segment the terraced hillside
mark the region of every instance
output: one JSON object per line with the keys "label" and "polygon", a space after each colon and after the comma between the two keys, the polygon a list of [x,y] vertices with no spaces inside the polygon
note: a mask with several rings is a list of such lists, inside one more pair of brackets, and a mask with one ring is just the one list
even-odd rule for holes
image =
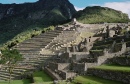
{"label": "terraced hillside", "polygon": [[[85,25],[84,26],[69,24],[66,29],[66,27],[63,27],[63,30],[56,30],[58,28],[55,28],[55,30],[47,32],[42,34],[38,36],[34,36],[34,37],[19,44],[13,47],[15,49],[19,50],[20,52],[23,56],[23,61],[19,61],[17,64],[19,65],[14,69],[12,76],[12,79],[17,79],[26,78],[28,74],[33,74],[34,71],[38,71],[42,69],[44,69],[46,73],[48,73],[53,79],[60,80],[65,79],[72,78],[76,76],[76,74],[82,74],[86,76],[86,71],[90,70],[89,74],[93,74],[91,70],[92,67],[101,65],[107,62],[108,59],[113,59],[111,58],[122,56],[120,55],[126,54],[126,48],[127,50],[130,46],[129,44],[130,40],[129,34],[119,35],[117,35],[113,37],[107,37],[103,38],[103,36],[100,36],[101,34],[103,35],[105,34],[99,31],[101,30],[97,31],[98,25],[94,30],[92,25],[88,30]],[[5,65],[2,65],[0,71],[1,75],[0,76],[0,80],[8,80],[9,76],[9,74],[7,68],[9,68]],[[94,34],[96,32],[100,32],[95,34],[100,34],[99,36]],[[109,32],[105,32],[106,35]],[[128,30],[127,33],[129,33]],[[126,27],[121,27],[124,28]],[[83,34],[86,33],[88,34]]]}
{"label": "terraced hillside", "polygon": [[[48,57],[45,56],[40,54],[41,49],[48,45],[55,37],[59,35],[62,31],[51,31],[46,33],[45,33],[38,36],[34,37],[31,39],[25,41],[21,43],[14,47],[14,49],[20,50],[19,51],[23,56],[24,61],[23,59],[23,61],[19,61],[18,63],[18,67],[17,67],[14,69],[14,75],[12,75],[12,78],[16,78],[15,77],[19,79],[18,76],[21,77],[21,74],[25,74],[24,73],[24,72],[26,69],[33,69],[33,70],[39,67],[36,66],[38,66],[44,62],[44,60],[48,58]],[[8,72],[6,72],[5,68],[6,70],[5,66],[2,66],[2,68],[0,71],[3,75],[0,75],[0,80],[4,80],[2,79],[6,80],[8,77]],[[15,74],[15,73],[21,73],[18,75]],[[24,71],[23,72],[22,72],[20,71]],[[15,70],[16,69],[18,70]]]}
{"label": "terraced hillside", "polygon": [[[53,30],[55,31],[50,31],[34,37],[21,43],[14,47],[14,49],[17,49],[23,56],[23,61],[19,61],[18,64],[17,68],[16,66],[15,68],[12,75],[12,79],[18,79],[22,78],[23,75],[27,75],[27,73],[32,73],[33,71],[41,69],[45,64],[46,61],[50,59],[54,57],[53,56],[57,55],[59,51],[60,50],[64,51],[66,45],[70,45],[71,42],[75,40],[77,35],[79,34],[74,31],[67,31]],[[1,68],[0,73],[1,73],[0,78],[0,80],[8,80],[9,76],[7,69],[6,71],[7,66],[3,65]],[[69,38],[66,38],[67,37]]]}

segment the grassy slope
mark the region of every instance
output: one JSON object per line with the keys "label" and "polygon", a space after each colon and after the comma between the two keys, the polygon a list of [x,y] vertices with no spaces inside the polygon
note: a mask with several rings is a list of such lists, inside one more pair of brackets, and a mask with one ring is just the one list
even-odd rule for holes
{"label": "grassy slope", "polygon": [[35,84],[43,82],[49,82],[53,80],[44,72],[42,71],[38,71],[40,72],[36,72],[32,75],[34,76],[34,80]]}
{"label": "grassy slope", "polygon": [[[30,81],[28,80],[15,80],[10,82],[12,83],[10,84],[30,84]],[[4,82],[0,82],[0,84],[8,84],[8,81],[2,81]]]}
{"label": "grassy slope", "polygon": [[94,67],[98,69],[109,70],[121,71],[130,72],[130,67],[129,66],[125,66],[113,65],[102,65],[100,66]]}
{"label": "grassy slope", "polygon": [[91,76],[79,76],[75,78],[74,82],[79,82],[83,84],[121,84],[123,83],[113,81],[100,78]]}
{"label": "grassy slope", "polygon": [[[122,84],[122,83],[114,81],[103,79],[98,77],[90,76],[80,76],[76,77],[72,83],[68,83],[71,84],[76,84],[78,82],[84,84]],[[32,84],[53,84],[53,83],[52,79],[45,73],[43,72],[35,72],[34,75],[34,79],[35,83]],[[11,84],[28,84],[31,82],[28,80],[14,80],[16,81],[12,81]],[[66,82],[64,81],[62,81],[58,84],[66,84]],[[8,82],[0,82],[0,84],[8,84]]]}
{"label": "grassy slope", "polygon": [[113,22],[111,23],[116,22],[127,22],[129,20],[128,15],[123,13],[119,11],[114,10],[109,8],[99,7],[100,6],[96,6],[92,7],[86,7],[83,11],[79,11],[74,17],[76,17],[79,22],[86,23],[98,23],[109,22]]}

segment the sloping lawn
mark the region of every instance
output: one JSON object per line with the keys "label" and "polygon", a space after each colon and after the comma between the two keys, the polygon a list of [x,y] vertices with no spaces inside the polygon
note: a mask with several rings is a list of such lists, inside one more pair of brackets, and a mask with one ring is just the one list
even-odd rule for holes
{"label": "sloping lawn", "polygon": [[[80,83],[85,84],[124,84],[122,83],[113,81],[104,79],[98,77],[90,76],[78,76],[78,78],[77,76],[72,84]],[[61,82],[61,84],[62,84],[62,83]]]}
{"label": "sloping lawn", "polygon": [[[30,84],[30,80],[25,79],[23,80],[11,80],[11,84]],[[8,81],[0,81],[0,84],[8,84]]]}
{"label": "sloping lawn", "polygon": [[93,67],[99,69],[110,70],[121,71],[130,72],[130,66],[125,66],[113,65],[100,65],[102,66]]}
{"label": "sloping lawn", "polygon": [[53,81],[52,78],[43,71],[36,71],[38,72],[34,72],[33,77],[34,75],[34,82],[37,83],[49,82]]}

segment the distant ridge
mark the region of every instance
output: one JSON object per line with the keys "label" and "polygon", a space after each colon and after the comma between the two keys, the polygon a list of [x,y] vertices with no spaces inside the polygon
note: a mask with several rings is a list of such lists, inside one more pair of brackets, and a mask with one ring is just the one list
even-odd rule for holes
{"label": "distant ridge", "polygon": [[83,10],[77,12],[74,17],[76,17],[79,22],[86,23],[101,23],[105,22],[112,23],[124,22],[128,22],[129,20],[129,18],[127,14],[123,13],[120,11],[115,10],[110,8],[97,6],[89,6],[91,7],[87,7]]}

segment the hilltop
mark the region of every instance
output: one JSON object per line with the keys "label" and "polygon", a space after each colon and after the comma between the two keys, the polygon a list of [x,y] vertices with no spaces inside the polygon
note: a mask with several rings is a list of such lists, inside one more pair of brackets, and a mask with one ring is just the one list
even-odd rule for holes
{"label": "hilltop", "polygon": [[77,18],[78,21],[84,23],[102,23],[106,22],[111,23],[115,23],[128,22],[129,20],[129,18],[127,14],[123,13],[120,11],[115,10],[110,8],[97,6],[91,6],[93,7],[89,6],[91,7],[87,7],[83,10],[77,12],[74,16],[76,18]]}

